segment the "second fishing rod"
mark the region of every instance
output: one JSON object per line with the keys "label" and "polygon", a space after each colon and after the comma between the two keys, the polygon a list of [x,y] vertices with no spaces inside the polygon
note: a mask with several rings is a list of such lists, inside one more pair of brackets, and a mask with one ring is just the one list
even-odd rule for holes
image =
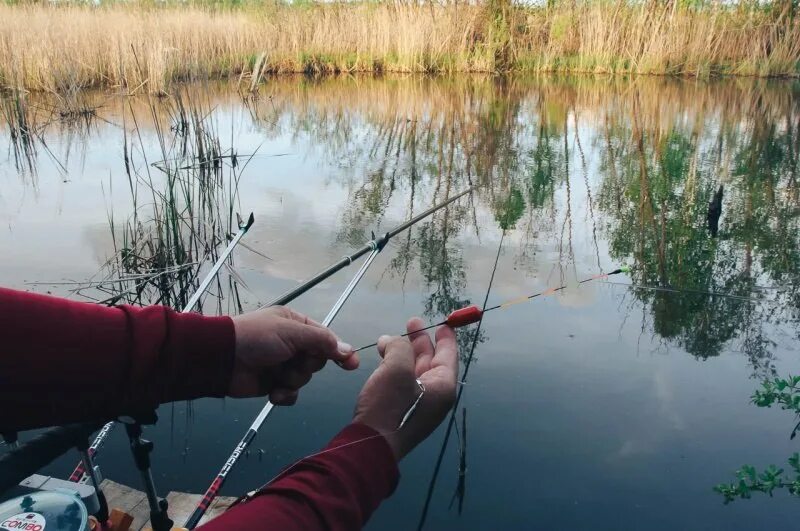
{"label": "second fishing rod", "polygon": [[[242,239],[252,226],[254,222],[254,215],[252,211],[246,221],[239,220],[237,233],[232,237],[230,242],[217,259],[198,287],[182,309],[181,313],[191,312],[195,307],[229,257]],[[86,451],[68,479],[73,482],[81,482],[87,474],[94,473],[93,466],[89,466],[97,455],[116,424],[112,421],[104,425]]]}
{"label": "second fishing rod", "polygon": [[[375,259],[392,237],[406,230],[441,209],[446,207],[476,188],[470,187],[462,192],[432,207],[402,223],[379,237],[374,237],[361,248],[333,264],[296,288],[289,291],[265,306],[285,305],[342,269],[348,266],[365,254],[370,253],[321,323],[325,328],[330,325]],[[224,484],[228,475],[255,438],[259,430],[275,406],[268,400],[243,437],[237,445],[205,493],[199,504],[183,526],[190,530],[197,526]]]}

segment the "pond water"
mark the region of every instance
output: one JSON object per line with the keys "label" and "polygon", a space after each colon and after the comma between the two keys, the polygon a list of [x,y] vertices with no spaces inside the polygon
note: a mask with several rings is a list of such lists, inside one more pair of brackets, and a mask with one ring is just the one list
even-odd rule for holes
{"label": "pond water", "polygon": [[[784,491],[727,504],[711,487],[731,480],[741,464],[782,466],[799,445],[788,437],[796,422],[792,412],[754,407],[749,399],[764,378],[800,372],[800,182],[800,85],[796,82],[559,79],[293,78],[269,79],[255,96],[218,84],[177,87],[169,99],[86,93],[64,101],[40,96],[3,100],[5,122],[0,131],[0,276],[3,285],[87,300],[182,305],[228,232],[236,232],[234,212],[255,214],[255,224],[202,304],[204,313],[235,313],[267,302],[391,226],[475,184],[475,192],[395,238],[381,254],[331,327],[352,345],[368,344],[382,333],[399,333],[412,314],[433,322],[466,303],[482,303],[505,227],[490,305],[566,283],[569,287],[554,295],[487,314],[424,523],[424,529],[745,529],[795,526],[797,502]],[[276,410],[222,492],[234,496],[261,485],[288,463],[321,447],[350,419],[356,394],[377,363],[375,350],[367,350],[354,374],[328,367],[304,390],[297,406]],[[159,423],[145,432],[155,442],[154,471],[158,489],[203,492],[263,404],[261,400],[208,400],[162,406]],[[419,526],[445,429],[440,428],[402,463],[399,488],[372,517],[368,529],[413,529]],[[135,486],[139,484],[122,430],[115,431],[97,460],[106,477]],[[294,308],[321,319],[355,271],[352,266],[295,301]],[[575,281],[629,264],[632,273],[577,286]],[[76,459],[70,455],[47,469],[66,477]],[[467,358],[474,329],[460,331],[461,358]]]}

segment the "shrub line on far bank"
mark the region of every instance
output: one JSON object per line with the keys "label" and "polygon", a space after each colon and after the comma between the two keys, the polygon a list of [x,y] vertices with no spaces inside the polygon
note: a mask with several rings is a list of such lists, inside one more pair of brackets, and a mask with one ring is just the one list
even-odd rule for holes
{"label": "shrub line on far bank", "polygon": [[328,74],[361,72],[456,73],[559,72],[617,74],[649,74],[708,77],[719,75],[761,76],[797,76],[800,71],[800,19],[785,2],[773,5],[712,5],[690,9],[679,3],[585,1],[578,3],[554,3],[548,7],[523,7],[495,1],[484,5],[448,5],[333,3],[302,5],[249,6],[239,9],[211,9],[200,6],[111,5],[99,8],[29,4],[0,6],[0,85],[17,88],[67,93],[86,87],[123,87],[129,91],[166,92],[171,82],[234,76],[254,72]]}

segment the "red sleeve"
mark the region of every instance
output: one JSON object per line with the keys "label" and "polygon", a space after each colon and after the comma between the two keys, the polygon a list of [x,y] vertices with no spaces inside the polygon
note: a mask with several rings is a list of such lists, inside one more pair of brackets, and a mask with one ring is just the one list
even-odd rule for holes
{"label": "red sleeve", "polygon": [[145,407],[154,407],[164,402],[208,396],[224,396],[232,371],[235,340],[233,323],[229,317],[207,317],[192,313],[180,314],[168,308],[157,306],[142,308],[123,306],[114,308],[0,288],[0,409],[0,430],[21,430],[82,420],[104,420]]}
{"label": "red sleeve", "polygon": [[388,443],[378,432],[364,425],[350,424],[331,441],[323,451],[292,466],[278,479],[262,489],[250,500],[237,505],[210,522],[200,527],[204,531],[228,531],[232,529],[298,531],[351,531],[361,529],[381,501],[393,493],[399,477],[397,465]]}

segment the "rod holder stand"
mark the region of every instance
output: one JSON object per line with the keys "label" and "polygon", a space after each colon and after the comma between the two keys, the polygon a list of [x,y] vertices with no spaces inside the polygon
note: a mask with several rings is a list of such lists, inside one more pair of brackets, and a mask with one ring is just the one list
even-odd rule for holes
{"label": "rod holder stand", "polygon": [[[170,531],[174,523],[168,516],[168,501],[158,497],[151,471],[151,460],[150,456],[154,447],[153,443],[142,438],[142,421],[129,417],[121,417],[120,420],[125,426],[135,464],[141,475],[150,509],[150,521],[153,531]],[[142,416],[143,421],[153,425],[157,419],[155,411]]]}

